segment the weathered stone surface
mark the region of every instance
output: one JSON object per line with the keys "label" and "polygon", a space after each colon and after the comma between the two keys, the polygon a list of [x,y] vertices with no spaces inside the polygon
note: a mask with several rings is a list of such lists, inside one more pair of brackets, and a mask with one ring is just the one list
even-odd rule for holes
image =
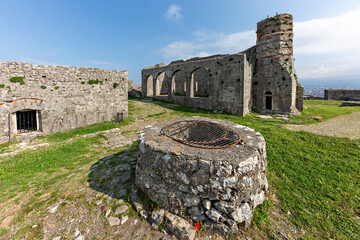
{"label": "weathered stone surface", "polygon": [[[21,140],[32,138],[41,135],[45,135],[60,131],[66,130],[106,121],[120,121],[126,118],[128,113],[127,106],[127,84],[128,71],[115,71],[92,68],[65,66],[46,66],[17,62],[0,62],[0,85],[4,84],[4,88],[0,88],[0,143],[12,140]],[[16,111],[31,110],[36,111],[37,117],[42,119],[37,123],[37,130],[30,133],[19,133],[17,130],[17,124]],[[11,82],[10,77],[24,77],[22,86],[19,82]]]}
{"label": "weathered stone surface", "polygon": [[220,223],[220,221],[222,217],[222,216],[221,212],[217,211],[217,210],[213,208],[210,210],[206,211],[206,216],[207,214],[208,218],[217,223]]}
{"label": "weathered stone surface", "polygon": [[210,210],[211,206],[211,201],[206,199],[203,199],[202,202],[203,207],[208,210]]}
{"label": "weathered stone surface", "polygon": [[154,210],[151,214],[151,221],[157,226],[159,226],[163,221],[164,216],[165,212],[165,210],[164,209],[160,209],[158,210]]}
{"label": "weathered stone surface", "polygon": [[189,213],[192,219],[193,219],[198,222],[201,221],[205,220],[205,216],[201,213],[198,207],[192,207],[191,209],[190,207]]}
{"label": "weathered stone surface", "polygon": [[233,212],[232,214],[231,212],[231,218],[232,216],[233,220],[239,223],[243,222],[252,218],[252,213],[250,207],[248,203],[246,203],[244,204]]}
{"label": "weathered stone surface", "polygon": [[193,240],[195,237],[196,232],[193,226],[190,224],[184,219],[180,217],[170,213],[166,213],[164,218],[165,226],[180,240]]}
{"label": "weathered stone surface", "polygon": [[[251,211],[262,202],[268,187],[266,176],[266,155],[265,140],[261,134],[247,127],[219,120],[197,117],[178,119],[148,127],[141,131],[138,138],[143,147],[139,149],[136,170],[136,185],[146,192],[153,201],[159,203],[160,207],[173,214],[181,215],[186,213],[195,221],[212,222],[216,224],[226,224],[216,229],[222,229],[230,232],[236,221],[245,221],[246,225],[251,221]],[[162,128],[174,122],[192,120],[209,121],[236,129],[242,138],[247,140],[247,144],[239,145],[222,149],[206,149],[190,147],[158,133]],[[181,146],[181,150],[178,155],[170,152],[177,146]],[[143,207],[139,205],[139,212]],[[154,142],[157,143],[154,149]],[[248,212],[245,206],[249,207]],[[158,226],[154,224],[154,229]],[[225,225],[230,229],[225,229]]]}
{"label": "weathered stone surface", "polygon": [[235,210],[235,206],[234,205],[236,204],[224,201],[218,201],[214,203],[214,207],[221,212],[228,214],[229,214]]}
{"label": "weathered stone surface", "polygon": [[179,154],[180,156],[181,148],[180,146],[177,146],[171,149],[171,153],[178,156]]}
{"label": "weathered stone surface", "polygon": [[250,197],[253,202],[253,208],[257,208],[255,207],[263,203],[265,199],[265,196],[264,191],[259,192],[261,193],[255,195],[251,195]]}
{"label": "weathered stone surface", "polygon": [[127,216],[123,216],[120,221],[120,224],[122,225],[130,218]]}
{"label": "weathered stone surface", "polygon": [[195,195],[187,195],[184,199],[184,205],[185,207],[189,207],[198,205],[200,201],[200,197]]}
{"label": "weathered stone surface", "polygon": [[142,97],[142,92],[139,90],[133,89],[129,91],[128,94],[133,97],[138,98]]}
{"label": "weathered stone surface", "polygon": [[261,21],[257,24],[257,44],[250,48],[240,53],[228,55],[216,55],[199,58],[199,57],[184,60],[174,61],[167,65],[155,65],[142,70],[142,91],[143,97],[150,97],[154,99],[172,102],[198,108],[212,109],[215,114],[226,112],[238,115],[247,115],[252,108],[266,114],[274,114],[297,115],[302,109],[302,103],[303,87],[298,83],[296,78],[293,54],[293,22],[291,14],[278,14],[273,18],[268,18]]}
{"label": "weathered stone surface", "polygon": [[120,219],[116,217],[109,217],[108,219],[110,226],[113,226],[121,224],[120,223]]}
{"label": "weathered stone surface", "polygon": [[115,212],[115,215],[121,214],[127,211],[129,210],[127,209],[129,209],[127,205],[123,205],[119,207],[118,207]]}

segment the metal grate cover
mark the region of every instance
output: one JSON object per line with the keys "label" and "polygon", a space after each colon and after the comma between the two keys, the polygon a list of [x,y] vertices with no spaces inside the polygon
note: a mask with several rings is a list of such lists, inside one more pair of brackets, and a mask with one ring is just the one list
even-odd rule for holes
{"label": "metal grate cover", "polygon": [[231,147],[239,143],[241,139],[238,133],[234,130],[229,127],[220,124],[207,121],[199,120],[190,120],[186,121],[180,121],[164,127],[160,132],[170,138],[177,141],[190,146],[200,148],[215,149]]}

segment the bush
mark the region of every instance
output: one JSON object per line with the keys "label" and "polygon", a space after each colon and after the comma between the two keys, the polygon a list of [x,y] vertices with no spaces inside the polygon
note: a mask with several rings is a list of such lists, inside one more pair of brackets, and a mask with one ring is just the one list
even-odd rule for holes
{"label": "bush", "polygon": [[55,86],[55,90],[59,89],[59,86]]}
{"label": "bush", "polygon": [[17,82],[21,84],[19,85],[24,85],[25,83],[23,79],[25,78],[23,77],[11,77],[10,80],[11,82],[16,83]]}
{"label": "bush", "polygon": [[88,84],[98,84],[100,82],[99,79],[90,79],[88,82]]}
{"label": "bush", "polygon": [[41,85],[42,90],[43,89],[46,89],[48,87],[44,85]]}
{"label": "bush", "polygon": [[85,84],[85,81],[81,81],[81,84]]}
{"label": "bush", "polygon": [[119,85],[120,84],[115,82],[113,85],[113,88],[117,88]]}
{"label": "bush", "polygon": [[0,88],[4,88],[6,86],[4,84],[0,84]]}

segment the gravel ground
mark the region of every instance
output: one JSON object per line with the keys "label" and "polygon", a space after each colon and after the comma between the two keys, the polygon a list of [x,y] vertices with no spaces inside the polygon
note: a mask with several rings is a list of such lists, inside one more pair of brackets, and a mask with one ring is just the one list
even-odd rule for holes
{"label": "gravel ground", "polygon": [[341,137],[348,137],[351,139],[360,139],[360,112],[355,112],[351,114],[343,115],[330,119],[326,121],[314,124],[308,125],[289,125],[283,126],[287,129],[295,131],[301,131],[301,130],[321,135]]}

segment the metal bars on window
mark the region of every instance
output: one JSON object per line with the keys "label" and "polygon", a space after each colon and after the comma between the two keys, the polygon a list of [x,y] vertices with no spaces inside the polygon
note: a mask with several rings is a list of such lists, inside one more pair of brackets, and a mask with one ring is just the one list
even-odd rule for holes
{"label": "metal bars on window", "polygon": [[33,110],[29,111],[20,111],[16,112],[16,117],[17,129],[18,133],[24,133],[37,130],[37,115],[36,110]]}

